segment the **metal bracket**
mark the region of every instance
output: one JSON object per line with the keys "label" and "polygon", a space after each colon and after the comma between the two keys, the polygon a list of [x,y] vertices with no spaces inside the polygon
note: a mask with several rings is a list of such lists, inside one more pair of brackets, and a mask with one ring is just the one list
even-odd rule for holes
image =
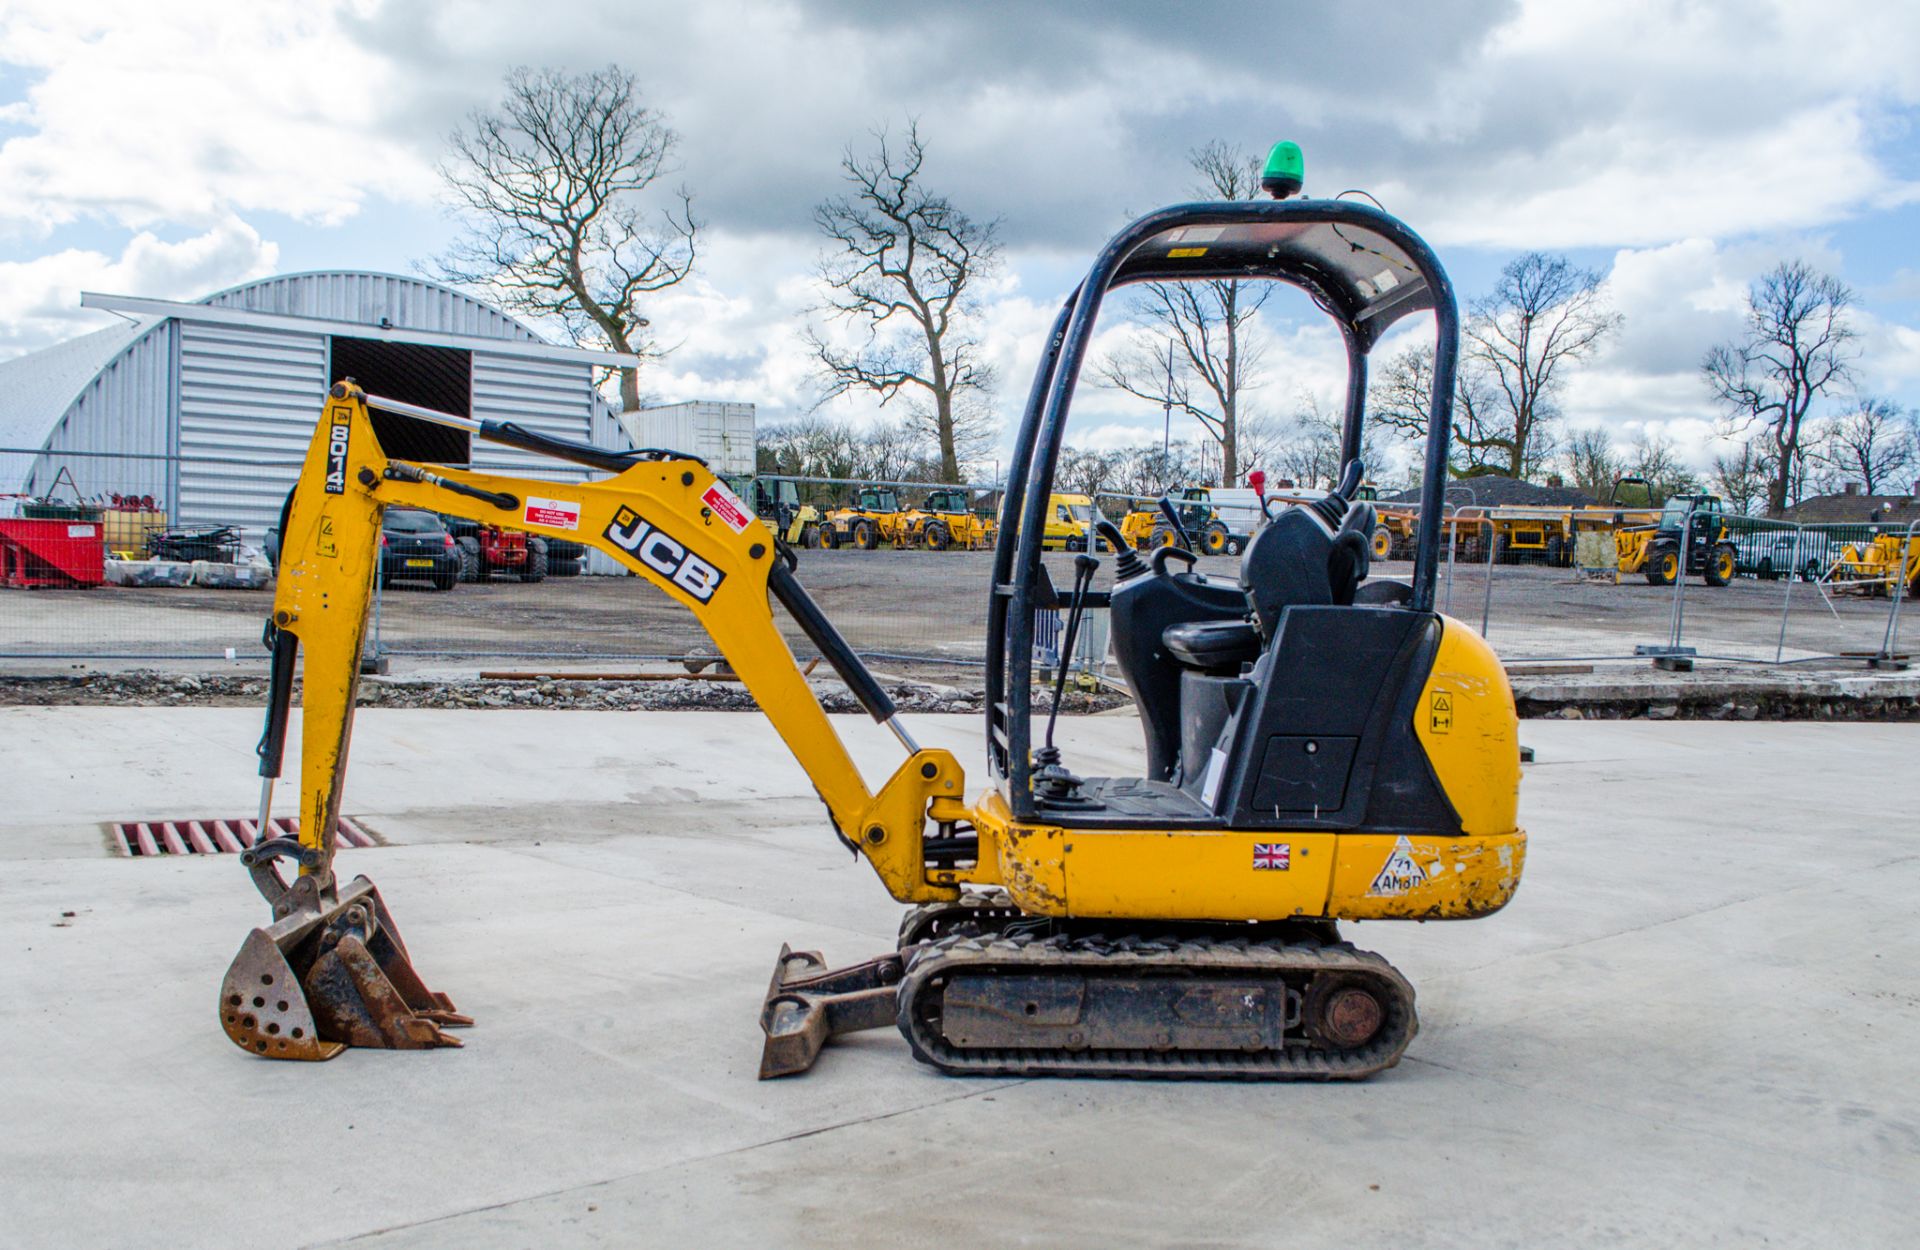
{"label": "metal bracket", "polygon": [[794,952],[783,943],[761,1014],[761,1026],[766,1037],[759,1074],[762,1080],[804,1072],[811,1068],[827,1041],[843,1034],[895,1025],[898,1013],[898,987],[903,975],[903,956],[897,951],[843,969],[829,970],[818,952]]}

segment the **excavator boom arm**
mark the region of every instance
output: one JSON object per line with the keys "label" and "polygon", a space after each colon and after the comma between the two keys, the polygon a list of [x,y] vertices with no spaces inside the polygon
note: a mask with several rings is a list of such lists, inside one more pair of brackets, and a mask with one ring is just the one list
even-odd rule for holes
{"label": "excavator boom arm", "polygon": [[[370,425],[366,396],[341,382],[327,401],[282,526],[282,550],[272,626],[278,664],[291,665],[296,639],[304,670],[300,826],[302,874],[329,874],[370,600],[378,567],[381,517],[387,506],[413,507],[594,546],[693,612],[810,777],[844,843],[869,859],[896,899],[913,902],[954,898],[956,886],[928,881],[921,842],[932,802],[960,799],[965,779],[950,752],[920,749],[897,723],[891,700],[802,588],[772,534],[702,462],[691,458],[634,459],[612,477],[575,483],[543,481],[391,460]],[[876,720],[890,727],[910,756],[877,795],[868,789],[775,623],[769,595],[776,596]],[[272,708],[262,745],[262,774],[278,774],[278,737]]]}

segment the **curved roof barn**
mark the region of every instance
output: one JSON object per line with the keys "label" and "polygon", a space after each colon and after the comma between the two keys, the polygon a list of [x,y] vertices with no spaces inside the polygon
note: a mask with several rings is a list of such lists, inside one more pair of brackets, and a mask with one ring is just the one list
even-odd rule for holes
{"label": "curved roof barn", "polygon": [[[272,523],[303,453],[326,389],[339,376],[354,376],[369,392],[483,419],[512,419],[541,432],[613,446],[629,445],[610,408],[595,390],[593,370],[629,358],[549,343],[509,314],[467,294],[418,278],[372,272],[326,271],[277,276],[232,287],[190,303],[89,293],[81,303],[125,315],[129,321],[0,364],[0,493],[47,493],[63,466],[82,495],[153,495],[180,523],[236,524],[257,534]],[[382,439],[395,454],[557,479],[578,479],[582,470],[487,444],[469,445],[464,433],[377,413]]]}

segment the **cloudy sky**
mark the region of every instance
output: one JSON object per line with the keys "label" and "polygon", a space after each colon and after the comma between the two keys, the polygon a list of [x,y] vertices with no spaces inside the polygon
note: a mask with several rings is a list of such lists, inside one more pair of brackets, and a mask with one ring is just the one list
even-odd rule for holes
{"label": "cloudy sky", "polygon": [[[432,166],[464,113],[492,101],[508,66],[630,67],[682,137],[680,172],[708,229],[698,278],[648,310],[672,355],[644,381],[649,397],[753,400],[771,417],[805,410],[816,398],[798,331],[811,295],[809,208],[835,190],[839,152],[874,127],[918,117],[932,153],[928,180],[973,214],[1000,218],[1008,256],[982,314],[1003,414],[1018,406],[1046,320],[1101,242],[1133,214],[1188,196],[1187,153],[1217,138],[1256,153],[1283,136],[1306,147],[1310,195],[1364,187],[1436,244],[1464,297],[1481,292],[1517,251],[1553,248],[1603,272],[1626,327],[1563,397],[1569,423],[1609,425],[1625,441],[1655,430],[1704,459],[1717,416],[1697,377],[1702,351],[1735,332],[1746,282],[1783,257],[1802,257],[1844,278],[1858,292],[1862,385],[1912,406],[1920,396],[1920,8],[1845,0],[1726,3],[1430,0],[1422,5],[1105,0],[904,4],[894,0],[446,0],[258,1],[0,0],[0,357],[31,350],[101,324],[77,305],[83,288],[185,299],[264,274],[328,267],[411,272],[451,238]],[[1332,399],[1340,376],[1336,338],[1301,303],[1275,303],[1267,326],[1274,375],[1258,402],[1284,412],[1305,392]],[[1078,441],[1101,446],[1158,437],[1160,413],[1103,394],[1076,408]]]}

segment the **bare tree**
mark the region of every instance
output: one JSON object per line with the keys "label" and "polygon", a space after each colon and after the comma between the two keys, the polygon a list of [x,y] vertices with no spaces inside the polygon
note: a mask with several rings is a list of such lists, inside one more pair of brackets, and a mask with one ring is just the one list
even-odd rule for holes
{"label": "bare tree", "polygon": [[[1508,428],[1502,423],[1498,394],[1487,371],[1471,359],[1462,359],[1457,369],[1448,467],[1456,478],[1506,472],[1510,466]],[[1369,415],[1372,426],[1410,440],[1425,440],[1429,427],[1435,353],[1432,345],[1416,345],[1391,356],[1374,375],[1369,388]]]}
{"label": "bare tree", "polygon": [[1836,490],[1848,482],[1859,482],[1867,495],[1876,495],[1905,485],[1920,453],[1920,429],[1911,416],[1886,399],[1864,395],[1856,399],[1849,412],[1820,423],[1808,455],[1823,471],[1823,483]]}
{"label": "bare tree", "polygon": [[[1220,449],[1222,486],[1237,485],[1243,468],[1240,446],[1245,393],[1260,385],[1261,352],[1248,327],[1273,291],[1272,282],[1222,279],[1197,282],[1146,283],[1137,289],[1135,315],[1145,330],[1134,342],[1096,365],[1096,378],[1106,385],[1196,420]],[[1199,194],[1225,200],[1253,199],[1260,194],[1260,164],[1217,140],[1189,155]]]}
{"label": "bare tree", "polygon": [[1068,447],[1063,449],[1055,479],[1063,491],[1091,495],[1109,490],[1111,481],[1116,477],[1121,458],[1114,453]]}
{"label": "bare tree", "polygon": [[1605,306],[1599,272],[1574,266],[1567,258],[1531,251],[1506,264],[1491,293],[1474,301],[1464,333],[1464,355],[1485,371],[1500,401],[1498,422],[1488,421],[1478,451],[1505,451],[1504,473],[1520,479],[1538,470],[1552,451],[1549,424],[1558,414],[1555,399],[1572,364],[1590,355],[1623,321]]}
{"label": "bare tree", "polygon": [[1672,495],[1699,492],[1701,485],[1698,475],[1681,460],[1671,442],[1659,434],[1650,432],[1635,449],[1628,466],[1631,474],[1647,480],[1653,503],[1662,504]]}
{"label": "bare tree", "polygon": [[1565,448],[1569,484],[1598,500],[1605,501],[1611,498],[1615,481],[1626,472],[1625,463],[1615,449],[1611,434],[1603,427],[1584,427],[1573,431],[1566,441]]}
{"label": "bare tree", "polygon": [[980,439],[980,406],[965,403],[991,389],[993,378],[969,325],[975,285],[996,268],[999,251],[996,221],[976,221],[921,183],[927,152],[916,123],[909,123],[904,143],[895,145],[884,130],[875,133],[876,151],[862,157],[849,148],[840,163],[852,193],[818,205],[813,219],[830,244],[817,269],[828,296],[816,311],[854,325],[861,341],[846,347],[810,324],[805,336],[824,377],[828,399],[858,390],[877,394],[882,406],[904,393],[921,402],[910,419],[930,429],[937,444],[942,479],[959,481],[961,454]]}
{"label": "bare tree", "polygon": [[[1276,423],[1270,430],[1264,418],[1251,418],[1248,429],[1251,445],[1258,448],[1259,461],[1248,465],[1294,481],[1299,487],[1333,487],[1345,466],[1342,461],[1343,413],[1320,402],[1316,396],[1304,392],[1296,397],[1295,409],[1285,423]],[[1372,470],[1378,470],[1382,461],[1369,429],[1363,442],[1359,459]]]}
{"label": "bare tree", "polygon": [[[938,460],[931,442],[907,425],[880,423],[862,426],[848,420],[811,412],[793,420],[761,425],[756,435],[756,464],[759,472],[809,477],[915,482],[940,480]],[[851,486],[824,489],[824,496],[837,500],[851,497]]]}
{"label": "bare tree", "polygon": [[1853,330],[1848,316],[1853,294],[1845,284],[1799,260],[1782,263],[1750,286],[1745,330],[1740,340],[1712,347],[1702,362],[1703,374],[1715,397],[1727,407],[1742,428],[1762,425],[1768,438],[1767,456],[1774,469],[1768,492],[1768,511],[1777,515],[1789,502],[1796,472],[1801,466],[1805,420],[1817,397],[1849,379]]}
{"label": "bare tree", "polygon": [[1715,457],[1712,466],[1712,480],[1715,488],[1730,509],[1741,514],[1751,514],[1766,501],[1768,484],[1772,477],[1773,467],[1763,451],[1756,447],[1753,439],[1745,439],[1738,442],[1732,451]]}
{"label": "bare tree", "polygon": [[1199,474],[1199,458],[1195,445],[1185,442],[1173,442],[1164,449],[1157,445],[1138,445],[1120,450],[1113,474],[1108,481],[1108,488],[1118,493],[1146,497],[1158,497],[1195,480]]}
{"label": "bare tree", "polygon": [[[465,223],[465,231],[433,265],[447,282],[486,288],[508,309],[560,322],[575,342],[607,346],[622,353],[655,354],[640,307],[644,297],[681,283],[693,270],[699,226],[684,187],[662,207],[650,206],[647,193],[668,172],[677,137],[659,113],[642,105],[634,75],[613,65],[578,75],[518,67],[507,73],[504,99],[494,111],[475,111],[449,139],[450,152],[438,170]],[[630,410],[639,407],[638,370],[620,369],[621,405]]]}

